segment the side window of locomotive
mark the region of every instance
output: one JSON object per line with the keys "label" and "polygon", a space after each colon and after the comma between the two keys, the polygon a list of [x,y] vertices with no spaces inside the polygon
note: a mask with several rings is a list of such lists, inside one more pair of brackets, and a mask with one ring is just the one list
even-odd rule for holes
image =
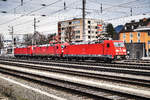
{"label": "side window of locomotive", "polygon": [[111,47],[110,46],[109,42],[108,44],[107,42],[107,48]]}
{"label": "side window of locomotive", "polygon": [[61,45],[62,50],[63,49],[67,47],[65,45]]}
{"label": "side window of locomotive", "polygon": [[56,50],[57,49],[60,47],[56,46]]}

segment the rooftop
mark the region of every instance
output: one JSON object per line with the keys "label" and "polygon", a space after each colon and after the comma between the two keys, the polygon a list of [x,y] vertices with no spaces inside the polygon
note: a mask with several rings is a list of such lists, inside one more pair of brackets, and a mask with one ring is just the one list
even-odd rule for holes
{"label": "rooftop", "polygon": [[128,32],[141,31],[146,31],[150,30],[150,18],[144,18],[142,19],[141,19],[137,22],[134,21],[136,20],[133,20],[129,23],[127,23],[125,24],[123,30],[122,28],[121,32]]}

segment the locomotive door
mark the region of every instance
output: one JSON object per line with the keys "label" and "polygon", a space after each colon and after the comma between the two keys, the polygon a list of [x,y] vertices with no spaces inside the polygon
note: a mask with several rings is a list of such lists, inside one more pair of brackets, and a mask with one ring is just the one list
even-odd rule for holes
{"label": "locomotive door", "polygon": [[60,56],[62,52],[61,47],[61,45],[56,45],[54,48],[55,53],[56,54],[54,55],[59,57]]}
{"label": "locomotive door", "polygon": [[109,55],[110,44],[109,43],[105,43],[104,46],[104,55]]}
{"label": "locomotive door", "polygon": [[31,47],[27,47],[27,50],[26,55],[29,55],[30,57],[31,51],[32,48]]}
{"label": "locomotive door", "polygon": [[59,47],[60,46],[55,46],[54,48],[55,56],[58,56],[59,52],[58,54],[59,49],[58,51]]}

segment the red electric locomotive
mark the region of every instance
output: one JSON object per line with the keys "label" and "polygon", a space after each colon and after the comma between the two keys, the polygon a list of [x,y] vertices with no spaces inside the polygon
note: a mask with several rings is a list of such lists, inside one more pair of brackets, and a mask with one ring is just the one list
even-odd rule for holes
{"label": "red electric locomotive", "polygon": [[33,52],[32,48],[33,50],[33,46],[26,46],[28,47],[23,47],[15,48],[14,51],[14,56],[17,57],[32,57],[33,56]]}
{"label": "red electric locomotive", "polygon": [[33,48],[33,56],[36,57],[43,57],[54,56],[55,52],[54,50],[54,46],[46,45],[40,45]]}
{"label": "red electric locomotive", "polygon": [[64,57],[70,59],[90,59],[99,60],[110,61],[114,59],[121,58],[125,58],[126,54],[126,49],[123,42],[122,41],[112,40],[105,40],[97,43],[85,44],[79,44],[69,45],[64,48],[63,58]]}
{"label": "red electric locomotive", "polygon": [[89,59],[96,60],[101,61],[99,60],[109,61],[120,58],[125,58],[126,54],[126,49],[123,42],[122,41],[114,40],[103,40],[103,41],[91,43],[81,44],[82,43],[74,44],[66,44],[68,43],[60,44],[52,44],[46,45],[34,46],[30,46],[22,48],[15,48],[14,53],[16,57],[23,57],[21,56],[30,57],[42,57],[52,58],[69,59],[69,60],[74,59]]}
{"label": "red electric locomotive", "polygon": [[62,57],[62,50],[61,45],[63,44],[51,44],[47,45],[40,45],[33,48],[33,56],[36,57],[40,57],[45,58],[43,57],[47,58],[51,58],[54,57],[52,58],[57,57],[58,58]]}

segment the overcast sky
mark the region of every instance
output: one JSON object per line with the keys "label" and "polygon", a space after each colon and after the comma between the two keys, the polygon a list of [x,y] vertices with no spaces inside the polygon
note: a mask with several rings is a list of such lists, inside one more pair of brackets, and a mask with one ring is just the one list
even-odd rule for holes
{"label": "overcast sky", "polygon": [[[21,5],[21,0],[8,0],[5,2],[1,0],[0,1],[0,20],[1,18],[0,25],[0,33],[8,33],[9,28],[7,27],[10,26],[14,26],[14,33],[16,34],[20,34],[33,33],[33,22],[34,16],[37,20],[37,30],[44,33],[50,33],[57,32],[57,22],[69,19],[80,17],[82,16],[82,10],[81,12],[82,4],[82,0],[23,0],[23,5]],[[132,7],[132,15],[135,16],[137,15],[140,16],[143,14],[145,14],[149,16],[150,12],[150,0],[86,0],[86,17],[89,18],[104,19],[102,20],[108,21],[108,20],[114,23],[120,24],[120,22],[125,22],[126,17],[128,17],[131,15],[130,11]],[[100,9],[102,3],[103,12],[101,13]],[[66,4],[66,9],[64,9],[64,1]],[[117,21],[119,18],[123,18],[121,20]],[[42,15],[47,15],[44,17],[40,15]],[[42,5],[46,5],[47,6],[42,6]],[[2,12],[6,12],[7,13],[2,13]]]}

